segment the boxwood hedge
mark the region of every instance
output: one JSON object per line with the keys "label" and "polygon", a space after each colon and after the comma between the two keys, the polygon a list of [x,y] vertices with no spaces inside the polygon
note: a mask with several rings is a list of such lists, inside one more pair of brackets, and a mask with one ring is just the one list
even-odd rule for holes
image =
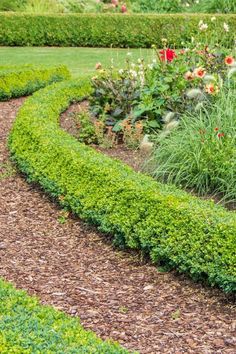
{"label": "boxwood hedge", "polygon": [[70,74],[68,70],[65,66],[60,66],[48,68],[44,67],[36,67],[29,65],[25,65],[21,66],[0,66],[0,101],[8,100],[8,99],[22,96],[31,94],[37,90],[44,87],[49,84],[55,82],[70,78]]}
{"label": "boxwood hedge", "polygon": [[16,290],[10,285],[0,279],[0,354],[7,354],[12,353],[21,354],[40,353],[51,354],[55,353],[60,354],[68,353],[72,354],[81,353],[120,354],[129,353],[117,344],[109,341],[103,341],[91,332],[84,330],[80,323],[78,318],[72,318],[48,306],[41,306],[36,298],[27,296],[25,292]]}
{"label": "boxwood hedge", "polygon": [[236,214],[228,211],[210,201],[204,201],[190,195],[172,186],[167,186],[156,182],[150,177],[135,172],[129,167],[100,153],[81,143],[58,127],[58,115],[67,108],[72,100],[81,100],[91,92],[89,81],[70,81],[53,85],[39,91],[27,100],[19,112],[10,136],[9,142],[12,158],[26,175],[29,181],[37,182],[54,197],[58,199],[63,207],[68,208],[85,220],[98,226],[101,231],[113,235],[116,242],[122,245],[141,250],[150,256],[153,261],[158,264],[164,264],[187,273],[195,279],[206,279],[209,284],[218,286],[226,292],[236,292]]}
{"label": "boxwood hedge", "polygon": [[[0,13],[0,45],[9,46],[52,46],[113,47],[150,47],[154,44],[161,48],[163,44],[161,40],[163,37],[169,39],[169,44],[178,47],[182,47],[182,42],[199,35],[198,23],[201,20],[208,23],[209,28],[207,34],[207,38],[210,42],[214,40],[225,45],[232,47],[234,42],[236,23],[236,15],[216,15],[217,21],[211,22],[212,15],[200,14],[169,14],[165,15],[129,14],[125,15],[121,14],[54,14],[40,15],[17,13]],[[224,21],[230,26],[230,32],[226,34],[223,28]],[[206,35],[204,32],[204,39]]]}

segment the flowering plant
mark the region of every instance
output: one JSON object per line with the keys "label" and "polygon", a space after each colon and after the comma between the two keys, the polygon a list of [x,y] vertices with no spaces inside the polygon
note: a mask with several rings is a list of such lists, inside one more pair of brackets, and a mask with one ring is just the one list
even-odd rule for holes
{"label": "flowering plant", "polygon": [[[111,126],[112,132],[124,137],[126,130],[128,131],[128,125],[123,123],[128,121],[132,125],[131,119],[133,108],[140,99],[140,92],[141,88],[144,84],[146,67],[145,69],[143,60],[139,59],[137,63],[132,63],[130,57],[130,53],[128,53],[126,61],[126,68],[118,70],[114,70],[113,64],[108,70],[103,70],[101,64],[97,62],[96,67],[98,74],[92,80],[92,84],[94,91],[90,101],[90,109],[93,116],[96,120],[103,121],[105,129]],[[129,128],[133,132],[133,127],[136,129],[135,126]]]}
{"label": "flowering plant", "polygon": [[164,128],[165,133],[178,125],[178,121],[180,117],[186,110],[191,112],[201,108],[209,106],[209,101],[214,101],[222,86],[229,83],[229,80],[236,71],[234,56],[228,55],[227,57],[225,51],[220,52],[218,47],[203,46],[201,43],[193,43],[191,48],[187,48],[177,51],[167,47],[167,40],[163,39],[164,48],[160,51],[153,47],[156,53],[156,59],[154,59],[147,72],[145,84],[141,91],[140,100],[134,111],[135,119],[146,119],[145,127],[151,131],[154,129]]}

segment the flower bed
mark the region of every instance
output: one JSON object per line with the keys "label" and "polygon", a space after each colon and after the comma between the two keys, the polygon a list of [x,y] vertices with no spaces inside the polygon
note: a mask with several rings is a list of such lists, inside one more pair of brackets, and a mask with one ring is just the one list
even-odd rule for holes
{"label": "flower bed", "polygon": [[0,101],[10,100],[9,99],[31,94],[36,91],[42,88],[51,83],[64,80],[70,78],[70,74],[68,70],[65,66],[59,66],[50,68],[42,67],[36,67],[28,65],[21,66],[4,66],[0,67]]}
{"label": "flower bed", "polygon": [[81,100],[91,93],[91,87],[88,81],[72,81],[53,85],[36,93],[26,101],[18,115],[10,137],[9,144],[13,160],[17,163],[18,167],[26,174],[28,181],[37,182],[49,193],[60,202],[63,207],[71,210],[85,220],[98,226],[101,231],[113,235],[117,244],[140,250],[149,255],[153,262],[166,265],[188,274],[196,280],[200,279],[207,280],[209,284],[218,286],[228,293],[236,291],[236,259],[235,252],[236,230],[236,215],[210,202],[202,201],[172,186],[168,186],[155,182],[152,178],[136,173],[130,168],[99,153],[79,142],[74,138],[61,130],[58,126],[58,118],[60,113],[66,109],[73,100]]}

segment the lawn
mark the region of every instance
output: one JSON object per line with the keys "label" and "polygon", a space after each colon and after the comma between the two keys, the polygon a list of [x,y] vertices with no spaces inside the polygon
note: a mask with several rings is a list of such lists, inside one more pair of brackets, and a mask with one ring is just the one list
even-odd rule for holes
{"label": "lawn", "polygon": [[133,60],[143,57],[149,59],[153,57],[153,51],[149,49],[121,49],[99,48],[77,48],[37,47],[0,47],[0,65],[19,65],[28,63],[32,64],[53,65],[63,64],[67,65],[74,77],[79,76],[82,74],[88,74],[94,72],[95,64],[100,61],[105,66],[110,66],[112,58],[114,61],[114,65],[120,67],[124,64],[128,52],[131,52]]}

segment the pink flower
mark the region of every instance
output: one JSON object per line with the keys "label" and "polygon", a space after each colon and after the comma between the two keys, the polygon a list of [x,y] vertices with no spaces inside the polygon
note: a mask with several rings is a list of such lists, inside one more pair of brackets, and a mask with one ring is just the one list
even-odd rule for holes
{"label": "pink flower", "polygon": [[213,95],[218,93],[219,91],[219,90],[218,86],[216,86],[212,84],[207,84],[205,87],[205,91],[209,94]]}
{"label": "pink flower", "polygon": [[97,64],[96,62],[95,69],[98,70],[102,68],[102,65],[99,61]]}
{"label": "pink flower", "polygon": [[194,73],[195,77],[202,78],[205,76],[206,72],[204,68],[200,67],[198,69],[197,67],[194,71]]}
{"label": "pink flower", "polygon": [[189,71],[185,73],[184,76],[185,79],[191,81],[189,80],[193,80],[195,78],[194,74],[190,71]]}
{"label": "pink flower", "polygon": [[111,0],[111,2],[114,6],[115,4],[115,7],[117,7],[119,3],[119,0]]}
{"label": "pink flower", "polygon": [[127,9],[126,4],[123,4],[121,7],[121,12],[123,13],[127,12]]}

